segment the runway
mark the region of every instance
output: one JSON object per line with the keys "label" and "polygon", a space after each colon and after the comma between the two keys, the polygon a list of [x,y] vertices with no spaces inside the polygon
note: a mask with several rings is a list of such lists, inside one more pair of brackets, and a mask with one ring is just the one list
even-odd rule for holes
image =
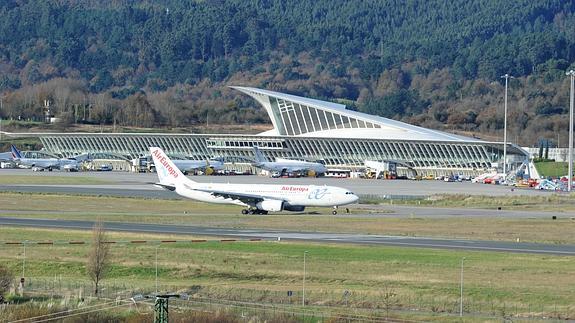
{"label": "runway", "polygon": [[[164,234],[193,235],[242,238],[258,238],[276,241],[306,241],[326,243],[338,243],[372,245],[409,247],[477,251],[488,251],[553,255],[575,256],[575,245],[566,245],[529,243],[454,239],[442,239],[419,237],[410,237],[379,235],[288,231],[278,230],[252,229],[236,229],[192,226],[113,222],[105,222],[105,226],[108,230],[115,231],[147,233]],[[94,223],[90,221],[39,219],[32,219],[0,217],[0,225],[45,228],[91,230]]]}

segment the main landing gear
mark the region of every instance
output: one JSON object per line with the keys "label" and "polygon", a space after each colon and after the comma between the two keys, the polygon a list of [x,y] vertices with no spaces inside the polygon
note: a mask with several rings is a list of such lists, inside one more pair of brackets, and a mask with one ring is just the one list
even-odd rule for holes
{"label": "main landing gear", "polygon": [[256,214],[267,215],[268,213],[268,211],[262,210],[256,208],[254,209],[244,209],[240,212],[245,215],[249,214],[252,215]]}

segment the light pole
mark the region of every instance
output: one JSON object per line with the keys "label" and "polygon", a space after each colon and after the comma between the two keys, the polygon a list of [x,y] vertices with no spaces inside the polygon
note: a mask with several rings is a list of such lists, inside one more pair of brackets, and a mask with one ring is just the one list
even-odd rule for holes
{"label": "light pole", "polygon": [[461,260],[460,279],[460,303],[459,316],[462,317],[463,313],[463,272],[465,256]]}
{"label": "light pole", "polygon": [[20,279],[20,291],[22,297],[24,293],[25,274],[25,270],[26,254],[26,245],[27,241],[26,239],[23,243],[23,249],[22,268],[22,275]]}
{"label": "light pole", "polygon": [[571,70],[565,74],[570,76],[570,109],[569,116],[570,114],[569,121],[569,148],[568,155],[569,153],[568,160],[568,190],[570,193],[572,189],[573,169],[573,138],[574,106],[574,93],[575,91],[574,86],[575,74],[575,70]]}
{"label": "light pole", "polygon": [[155,249],[155,280],[156,294],[158,294],[158,250],[160,246],[159,244]]}
{"label": "light pole", "polygon": [[309,251],[304,251],[304,268],[303,277],[302,294],[302,307],[305,307],[305,290],[306,272],[306,256],[308,252]]}
{"label": "light pole", "polygon": [[26,277],[25,276],[25,270],[26,254],[26,241],[24,241],[23,246],[23,254],[22,271],[22,278]]}
{"label": "light pole", "polygon": [[508,81],[510,78],[514,78],[515,77],[508,75],[510,74],[506,74],[500,77],[505,79],[505,88],[504,109],[504,141],[503,152],[504,156],[503,157],[503,175],[506,181],[507,171],[506,165],[507,161],[506,157],[507,147],[507,117],[508,85]]}

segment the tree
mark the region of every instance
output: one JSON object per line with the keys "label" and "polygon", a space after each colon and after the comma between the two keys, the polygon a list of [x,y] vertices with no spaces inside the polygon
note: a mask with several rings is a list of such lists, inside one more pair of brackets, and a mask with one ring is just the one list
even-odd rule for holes
{"label": "tree", "polygon": [[393,288],[386,284],[383,288],[381,292],[381,301],[384,308],[386,312],[386,319],[387,317],[388,319],[390,310],[392,310],[394,306],[396,306],[398,302],[397,295],[394,290]]}
{"label": "tree", "polygon": [[14,278],[14,276],[12,272],[6,267],[5,266],[0,264],[0,303],[2,303],[3,299],[3,295],[9,290],[11,285],[12,285]]}
{"label": "tree", "polygon": [[105,278],[110,266],[110,246],[107,239],[107,235],[103,224],[101,220],[98,220],[94,225],[92,231],[93,236],[92,239],[92,243],[90,252],[86,266],[87,273],[94,284],[94,294],[98,297],[100,283]]}

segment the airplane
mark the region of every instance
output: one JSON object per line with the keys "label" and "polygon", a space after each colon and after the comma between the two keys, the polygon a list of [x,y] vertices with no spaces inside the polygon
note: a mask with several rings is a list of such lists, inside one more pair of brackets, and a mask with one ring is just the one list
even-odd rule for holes
{"label": "airplane", "polygon": [[298,212],[304,211],[305,207],[313,206],[324,207],[333,207],[332,214],[337,215],[337,207],[353,203],[358,200],[358,196],[344,188],[329,186],[301,185],[240,184],[225,184],[197,183],[186,177],[166,155],[160,147],[149,147],[160,182],[154,185],[172,191],[182,196],[202,202],[224,204],[231,204],[247,207],[242,210],[242,214],[267,214],[271,212],[289,211]]}
{"label": "airplane", "polygon": [[258,147],[255,146],[253,147],[256,159],[252,166],[262,168],[271,172],[276,172],[281,175],[286,173],[295,172],[307,171],[309,176],[317,176],[321,174],[325,174],[327,170],[326,166],[320,163],[278,158],[277,157],[275,162],[269,162],[264,156],[261,152]]}
{"label": "airplane", "polygon": [[33,168],[33,170],[42,170],[46,169],[49,171],[66,167],[72,169],[72,168],[79,169],[79,161],[75,159],[69,159],[47,158],[24,158],[19,150],[13,145],[11,145],[11,152],[13,160],[20,165]]}
{"label": "airplane", "polygon": [[211,174],[215,171],[221,170],[225,167],[222,159],[213,159],[208,161],[188,160],[173,160],[173,162],[176,166],[181,171],[186,175],[190,172],[197,170],[203,170],[207,175]]}
{"label": "airplane", "polygon": [[12,161],[12,153],[10,152],[2,152],[4,153],[0,153],[0,161]]}

